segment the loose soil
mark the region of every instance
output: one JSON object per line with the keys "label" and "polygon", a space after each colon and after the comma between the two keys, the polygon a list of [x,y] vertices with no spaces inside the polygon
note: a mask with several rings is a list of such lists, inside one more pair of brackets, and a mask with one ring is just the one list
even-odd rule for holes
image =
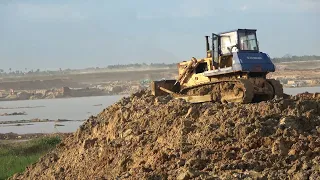
{"label": "loose soil", "polygon": [[303,94],[283,99],[275,99],[271,101],[251,104],[225,104],[213,103],[191,104],[181,100],[175,100],[168,96],[164,97],[153,97],[149,91],[142,91],[131,95],[108,107],[96,116],[91,117],[72,135],[66,138],[57,148],[40,159],[38,163],[29,166],[23,173],[15,175],[12,179],[166,179],[274,179],[320,179],[320,100],[317,95]]}

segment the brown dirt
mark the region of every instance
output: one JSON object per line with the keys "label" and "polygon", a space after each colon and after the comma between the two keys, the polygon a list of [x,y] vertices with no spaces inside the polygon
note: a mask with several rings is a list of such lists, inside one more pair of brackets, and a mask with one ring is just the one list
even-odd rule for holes
{"label": "brown dirt", "polygon": [[15,175],[12,179],[246,179],[320,179],[320,118],[319,99],[308,96],[298,96],[253,104],[222,104],[214,103],[190,104],[182,100],[175,100],[170,97],[160,97],[156,98],[145,92],[138,92],[108,107],[96,116],[90,118],[71,136],[65,139],[57,148],[40,159],[38,163],[28,167],[24,173]]}

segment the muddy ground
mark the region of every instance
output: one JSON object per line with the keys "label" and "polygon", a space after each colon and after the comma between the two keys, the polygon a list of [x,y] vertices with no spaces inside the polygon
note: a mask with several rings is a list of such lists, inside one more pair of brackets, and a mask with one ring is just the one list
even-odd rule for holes
{"label": "muddy ground", "polygon": [[[49,76],[33,76],[11,77],[0,78],[0,90],[8,90],[12,89],[17,90],[29,90],[46,89],[66,87],[81,88],[85,88],[92,85],[103,84],[111,84],[111,82],[122,82],[124,83],[136,81],[138,82],[145,79],[154,80],[158,80],[164,78],[171,79],[176,77],[179,71],[176,68],[172,69],[164,69],[142,70],[123,71],[103,72],[92,73],[70,74],[65,74]],[[270,73],[270,77],[273,78],[314,79],[318,79],[320,74],[320,61],[311,61],[307,62],[299,62],[281,63],[277,63],[276,66],[278,67],[276,73]]]}
{"label": "muddy ground", "polygon": [[283,68],[293,70],[307,70],[305,69],[319,70],[320,68],[320,60],[311,60],[307,61],[302,61],[288,62],[276,63],[276,67],[277,66],[281,69]]}
{"label": "muddy ground", "polygon": [[96,116],[91,117],[72,135],[64,140],[57,148],[40,159],[38,163],[28,167],[25,172],[16,175],[11,179],[178,179],[182,180],[191,179],[313,179],[320,179],[320,104],[319,95],[307,94],[264,102],[251,104],[226,104],[214,103],[190,104],[182,100],[175,100],[168,96],[164,97],[153,97],[149,91],[141,91],[123,99],[105,109]]}
{"label": "muddy ground", "polygon": [[75,74],[71,74],[48,76],[31,76],[4,78],[0,78],[0,90],[8,90],[12,89],[19,90],[27,90],[46,89],[66,87],[79,88],[85,88],[90,85],[107,83],[116,82],[138,81],[146,79],[150,79],[155,80],[163,78],[174,77],[177,73],[177,69],[168,69],[162,70],[154,69],[156,70],[134,71],[122,71],[93,73]]}
{"label": "muddy ground", "polygon": [[300,71],[294,70],[287,70],[279,71],[269,74],[274,78],[282,78],[295,79],[299,80],[306,79],[319,79],[320,77],[320,69],[314,70],[308,70],[304,69],[306,70],[298,70]]}

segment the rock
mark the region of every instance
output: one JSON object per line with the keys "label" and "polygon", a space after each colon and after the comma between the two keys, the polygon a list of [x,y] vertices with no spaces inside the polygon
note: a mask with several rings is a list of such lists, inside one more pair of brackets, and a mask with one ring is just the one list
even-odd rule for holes
{"label": "rock", "polygon": [[156,97],[154,102],[155,104],[156,105],[165,104],[169,102],[171,99],[172,101],[172,97],[168,95],[169,96],[162,96]]}
{"label": "rock", "polygon": [[189,173],[187,172],[183,172],[181,173],[177,176],[177,180],[187,180],[191,179]]}
{"label": "rock", "polygon": [[188,109],[187,115],[186,113],[185,118],[189,117],[193,112],[194,109],[191,107]]}
{"label": "rock", "polygon": [[302,166],[302,170],[306,170],[310,168],[311,167],[312,167],[311,163],[307,162],[304,162]]}
{"label": "rock", "polygon": [[242,160],[248,160],[253,158],[253,154],[251,152],[247,152],[243,154],[245,155],[242,156]]}
{"label": "rock", "polygon": [[185,159],[179,159],[177,163],[179,165],[177,166],[181,166],[180,167],[185,165]]}
{"label": "rock", "polygon": [[186,166],[189,167],[199,170],[205,169],[204,168],[208,165],[206,164],[210,161],[204,159],[192,158],[190,159],[186,162]]}
{"label": "rock", "polygon": [[127,129],[123,134],[124,139],[125,138],[131,134],[133,130],[131,129]]}
{"label": "rock", "polygon": [[297,153],[295,149],[291,149],[288,153],[288,155],[296,155],[296,153]]}
{"label": "rock", "polygon": [[207,109],[204,113],[204,116],[210,116],[214,114],[215,114],[216,111],[215,110],[210,108],[211,109]]}
{"label": "rock", "polygon": [[93,147],[93,146],[97,140],[99,138],[94,138],[92,139],[86,139],[83,143],[83,148],[85,149],[89,149],[87,148]]}
{"label": "rock", "polygon": [[319,134],[320,134],[320,126],[316,126],[316,129]]}
{"label": "rock", "polygon": [[309,179],[312,180],[319,180],[320,178],[320,171],[315,171],[317,172],[313,172],[310,176]]}
{"label": "rock", "polygon": [[294,174],[292,179],[295,180],[308,180],[308,177],[304,174],[301,172],[297,172],[299,173]]}
{"label": "rock", "polygon": [[293,117],[284,117],[280,120],[279,125],[284,127],[286,128],[290,128],[297,129],[298,127],[298,125],[296,119]]}
{"label": "rock", "polygon": [[279,155],[283,156],[288,154],[289,149],[288,148],[286,145],[286,142],[281,138],[279,139],[278,139],[273,143],[272,148],[272,154]]}

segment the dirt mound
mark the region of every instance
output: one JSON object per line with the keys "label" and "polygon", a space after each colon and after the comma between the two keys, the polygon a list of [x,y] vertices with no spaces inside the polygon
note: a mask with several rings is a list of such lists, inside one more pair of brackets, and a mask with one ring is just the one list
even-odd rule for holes
{"label": "dirt mound", "polygon": [[320,179],[320,173],[320,114],[319,103],[318,99],[302,98],[305,96],[299,96],[252,104],[222,104],[214,103],[190,104],[182,100],[175,100],[170,97],[152,97],[149,92],[138,92],[108,107],[95,117],[88,119],[78,130],[74,135],[66,139],[56,149],[40,159],[38,163],[28,167],[24,173],[15,175],[12,179],[182,179],[286,179],[290,177],[294,179]]}

